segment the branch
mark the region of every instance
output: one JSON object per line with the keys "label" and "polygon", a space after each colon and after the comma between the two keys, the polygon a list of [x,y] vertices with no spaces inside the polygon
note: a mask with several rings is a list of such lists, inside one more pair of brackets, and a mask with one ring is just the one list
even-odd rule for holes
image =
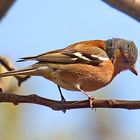
{"label": "branch", "polygon": [[[16,68],[8,58],[3,56],[0,56],[0,64],[4,66],[8,71],[16,70]],[[15,75],[17,76],[13,76],[17,79],[18,83],[19,87],[20,86],[22,82],[26,81],[29,77],[30,79],[30,76],[19,75]]]}
{"label": "branch", "polygon": [[140,1],[138,0],[102,0],[102,1],[115,8],[118,9],[118,10],[123,12],[132,17],[138,21],[140,21]]}
{"label": "branch", "polygon": [[[0,103],[9,102],[9,103],[13,103],[14,105],[18,105],[20,103],[28,103],[42,105],[50,108],[54,110],[61,111],[59,110],[64,111],[68,109],[73,109],[86,108],[90,108],[89,100],[73,101],[68,101],[64,102],[48,99],[44,98],[34,94],[30,95],[17,95],[9,93],[1,92],[0,93]],[[129,109],[140,109],[140,101],[136,101],[118,100],[93,100],[93,107],[96,108],[112,108]]]}
{"label": "branch", "polygon": [[13,4],[16,0],[0,0],[0,20],[3,18],[9,9]]}

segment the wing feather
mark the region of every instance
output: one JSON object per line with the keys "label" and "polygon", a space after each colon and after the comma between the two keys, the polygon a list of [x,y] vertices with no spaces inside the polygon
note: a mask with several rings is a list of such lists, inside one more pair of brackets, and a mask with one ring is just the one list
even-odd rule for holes
{"label": "wing feather", "polygon": [[69,46],[66,48],[58,50],[52,51],[38,55],[39,56],[24,57],[17,61],[19,62],[29,60],[35,60],[40,62],[49,63],[54,63],[67,64],[82,63],[94,65],[98,65],[105,60],[108,60],[108,57],[106,53],[103,49],[98,47],[99,46],[87,46],[83,44],[83,45],[76,47],[76,45],[80,45],[75,43],[75,47],[71,47]]}

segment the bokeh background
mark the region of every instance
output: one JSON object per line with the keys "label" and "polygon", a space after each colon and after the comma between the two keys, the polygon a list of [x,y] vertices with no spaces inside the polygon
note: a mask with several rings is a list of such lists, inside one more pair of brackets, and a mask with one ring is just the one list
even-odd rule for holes
{"label": "bokeh background", "polygon": [[[32,62],[16,63],[17,59],[24,56],[36,55],[48,51],[65,47],[73,43],[85,40],[92,40],[99,39],[106,40],[114,37],[118,38],[122,38],[134,41],[139,49],[140,43],[140,24],[136,21],[128,16],[110,7],[101,1],[97,0],[75,0],[68,1],[62,0],[57,1],[55,0],[42,0],[38,1],[30,0],[18,0],[9,11],[0,24],[0,54],[9,57],[18,69],[32,64]],[[94,110],[88,109],[82,109],[70,110],[65,113],[58,111],[54,111],[49,108],[37,105],[29,104],[21,104],[15,107],[13,104],[3,103],[0,106],[0,140],[65,140],[63,139],[71,140],[78,140],[76,139],[85,140],[125,140],[123,139],[132,140],[140,140],[140,110],[107,109],[98,109]],[[140,80],[139,76],[137,77],[130,72],[126,71],[117,76],[110,85],[97,91],[93,94],[98,99],[113,99],[136,100],[140,100],[139,85],[140,87]],[[49,81],[40,77],[33,77],[21,85],[22,87],[15,90],[11,87],[11,91],[16,93],[25,95],[34,93],[44,97],[53,99],[60,100],[58,90],[56,85]],[[63,91],[66,100],[78,100],[85,99],[85,96],[78,92],[72,92],[64,90]],[[10,82],[15,88],[17,85],[16,80],[8,78],[6,83]],[[139,58],[136,65],[138,70],[140,69]]]}

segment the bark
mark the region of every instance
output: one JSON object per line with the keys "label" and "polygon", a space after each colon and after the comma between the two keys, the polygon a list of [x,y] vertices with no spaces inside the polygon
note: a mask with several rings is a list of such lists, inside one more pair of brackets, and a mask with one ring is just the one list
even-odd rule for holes
{"label": "bark", "polygon": [[[0,93],[0,103],[7,103],[5,102],[14,103],[12,104],[17,105],[21,103],[37,104],[40,105],[45,106],[57,111],[63,111],[65,112],[66,110],[73,109],[87,108],[91,108],[89,100],[73,101],[63,101],[65,102],[53,100],[45,98],[39,96],[34,94],[30,95],[18,95],[9,93],[1,92]],[[118,100],[111,99],[109,100],[98,100],[94,99],[92,103],[93,108],[111,108],[128,109],[130,110],[135,109],[140,109],[140,101],[136,101]]]}

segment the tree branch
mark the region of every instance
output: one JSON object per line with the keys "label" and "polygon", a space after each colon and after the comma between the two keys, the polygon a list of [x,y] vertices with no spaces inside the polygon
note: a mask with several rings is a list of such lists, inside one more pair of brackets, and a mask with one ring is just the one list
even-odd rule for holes
{"label": "tree branch", "polygon": [[0,0],[0,20],[3,18],[9,9],[13,4],[16,0]]}
{"label": "tree branch", "polygon": [[[0,56],[0,64],[4,66],[8,71],[16,70],[16,68],[8,58],[3,56]],[[30,79],[30,76],[20,75],[15,75],[17,76],[13,76],[17,79],[18,83],[19,87],[20,86],[22,82],[26,81],[29,77]]]}
{"label": "tree branch", "polygon": [[140,21],[140,1],[138,0],[102,0],[102,1],[115,8],[118,9],[118,10],[123,12],[132,17],[138,21]]}
{"label": "tree branch", "polygon": [[[90,108],[89,100],[73,101],[69,101],[63,102],[49,99],[45,98],[39,96],[34,94],[30,95],[17,95],[9,93],[0,92],[0,103],[9,102],[9,103],[13,103],[14,105],[18,105],[20,103],[28,103],[42,105],[50,108],[54,110],[60,111],[64,111],[68,109],[75,109],[86,108]],[[118,100],[93,100],[93,107],[96,108],[112,108],[129,109],[140,109],[140,101],[136,101]]]}

